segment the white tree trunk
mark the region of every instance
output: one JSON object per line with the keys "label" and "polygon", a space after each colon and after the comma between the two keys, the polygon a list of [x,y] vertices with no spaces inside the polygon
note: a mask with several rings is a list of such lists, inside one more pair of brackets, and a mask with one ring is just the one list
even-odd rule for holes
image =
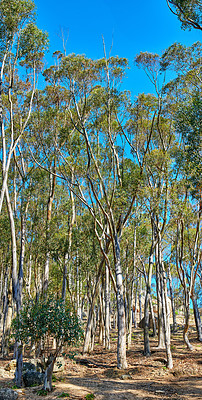
{"label": "white tree trunk", "polygon": [[118,334],[117,353],[117,367],[120,369],[126,369],[127,367],[126,352],[126,329],[125,316],[124,297],[124,293],[122,273],[121,265],[120,246],[119,240],[116,234],[115,236],[115,240],[116,262],[115,268],[116,274],[117,297],[118,330]]}

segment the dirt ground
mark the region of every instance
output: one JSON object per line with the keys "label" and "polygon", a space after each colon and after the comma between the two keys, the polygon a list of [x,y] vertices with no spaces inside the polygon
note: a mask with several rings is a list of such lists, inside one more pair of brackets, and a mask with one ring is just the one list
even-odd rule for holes
{"label": "dirt ground", "polygon": [[[73,400],[115,400],[191,400],[189,399],[197,400],[202,399],[202,343],[197,342],[195,330],[191,327],[190,340],[194,349],[192,352],[188,351],[183,343],[182,336],[182,327],[178,331],[172,338],[172,349],[174,368],[170,371],[166,369],[165,351],[157,350],[157,339],[151,338],[151,348],[152,352],[151,357],[147,358],[143,356],[143,335],[142,330],[137,329],[133,332],[131,349],[127,351],[128,369],[123,371],[116,369],[116,336],[112,337],[110,351],[103,350],[101,346],[96,343],[94,352],[89,355],[82,355],[82,349],[67,349],[65,369],[63,372],[55,373],[53,377],[53,382],[54,388],[52,392],[44,397],[48,400],[66,398]],[[9,360],[0,358],[0,383],[1,387],[13,387],[13,372],[5,371],[5,366]],[[42,387],[33,387],[29,388],[15,389],[19,395],[18,400],[39,400],[44,398],[37,393]]]}

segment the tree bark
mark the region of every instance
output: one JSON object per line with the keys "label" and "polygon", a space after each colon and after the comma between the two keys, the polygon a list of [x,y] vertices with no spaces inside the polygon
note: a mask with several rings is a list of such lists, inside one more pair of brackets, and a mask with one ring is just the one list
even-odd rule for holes
{"label": "tree bark", "polygon": [[202,342],[202,328],[201,319],[198,307],[196,298],[194,294],[191,297],[193,305],[193,309],[194,313],[195,323],[197,331],[197,337],[200,342]]}
{"label": "tree bark", "polygon": [[109,269],[107,264],[105,262],[105,348],[109,350],[110,348],[110,292],[109,275]]}
{"label": "tree bark", "polygon": [[90,351],[90,345],[91,333],[93,318],[93,313],[95,305],[99,290],[99,282],[102,271],[103,266],[105,259],[104,257],[103,257],[100,263],[96,279],[95,286],[91,303],[89,311],[88,316],[85,334],[84,344],[83,349],[83,353],[86,353]]}
{"label": "tree bark", "polygon": [[115,266],[116,274],[117,297],[117,303],[118,325],[118,332],[117,355],[117,367],[120,369],[126,369],[127,367],[126,354],[126,330],[125,315],[124,298],[123,283],[121,266],[120,245],[119,240],[117,234],[116,234],[114,239],[115,239],[116,264]]}
{"label": "tree bark", "polygon": [[174,297],[173,293],[172,280],[170,269],[170,264],[168,264],[168,269],[167,269],[169,284],[170,293],[172,309],[173,323],[173,332],[176,332],[177,328],[176,316],[175,307]]}
{"label": "tree bark", "polygon": [[148,357],[149,356],[151,355],[149,337],[149,308],[151,300],[151,283],[152,279],[153,263],[154,251],[155,247],[154,242],[155,238],[154,237],[154,228],[152,231],[152,242],[150,252],[148,273],[146,279],[146,293],[144,311],[144,355]]}
{"label": "tree bark", "polygon": [[166,277],[165,270],[162,258],[162,251],[161,234],[159,230],[158,231],[158,255],[159,265],[160,285],[161,295],[162,305],[163,327],[165,344],[167,359],[167,368],[172,369],[173,367],[173,363],[171,350],[170,343],[170,321],[169,323],[170,311],[168,302],[167,289],[167,281]]}
{"label": "tree bark", "polygon": [[56,170],[56,162],[54,159],[53,171],[53,175],[51,171],[50,172],[49,176],[50,182],[50,188],[48,201],[47,208],[47,218],[46,225],[47,223],[46,230],[46,248],[47,246],[46,253],[46,259],[44,268],[43,287],[43,293],[46,297],[47,294],[49,281],[49,273],[50,255],[49,242],[50,230],[50,226],[52,210],[52,206],[55,192],[56,180],[56,174],[55,176]]}

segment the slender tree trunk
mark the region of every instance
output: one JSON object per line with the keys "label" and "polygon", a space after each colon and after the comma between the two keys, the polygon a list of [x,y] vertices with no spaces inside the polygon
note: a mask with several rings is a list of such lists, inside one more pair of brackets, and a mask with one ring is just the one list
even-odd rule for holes
{"label": "slender tree trunk", "polygon": [[[137,286],[135,292],[135,297],[134,312],[134,328],[137,328],[137,308],[138,292],[138,287],[137,289],[138,285],[138,281],[137,284]],[[138,279],[139,281],[139,277],[138,275]]]}
{"label": "slender tree trunk", "polygon": [[194,349],[189,341],[188,335],[189,333],[189,329],[190,311],[190,296],[188,292],[188,289],[185,287],[185,321],[183,333],[183,338],[186,345],[188,349],[192,351]]}
{"label": "slender tree trunk", "polygon": [[81,320],[81,311],[80,296],[80,285],[79,272],[79,268],[77,265],[76,272],[76,292],[77,308],[77,315]]}
{"label": "slender tree trunk", "polygon": [[103,310],[104,310],[103,306],[102,291],[102,285],[100,285],[99,302],[99,344],[102,344],[105,348],[105,328],[104,319]]}
{"label": "slender tree trunk", "polygon": [[2,343],[2,354],[3,356],[7,356],[9,351],[8,346],[9,339],[12,319],[13,308],[12,307],[12,281],[11,278],[7,289],[7,281],[6,279],[5,286],[5,292],[4,297],[5,295],[3,314],[3,324]]}
{"label": "slender tree trunk", "polygon": [[[185,323],[183,333],[183,338],[186,345],[189,350],[193,350],[193,348],[189,341],[188,336],[189,329],[190,307],[190,297],[192,292],[193,286],[193,265],[190,272],[190,274],[191,278],[189,284],[188,283],[186,275],[186,271],[184,269],[183,262],[184,240],[184,224],[182,220],[180,222],[178,219],[177,224],[177,237],[176,256],[176,260],[178,275],[180,279],[182,286],[183,286],[184,296]],[[180,227],[180,223],[181,225],[181,230]],[[180,243],[180,239],[181,241],[181,246]]]}
{"label": "slender tree trunk", "polygon": [[138,298],[139,302],[139,323],[142,319],[142,277],[140,273],[139,282],[139,294]]}
{"label": "slender tree trunk", "polygon": [[193,305],[193,308],[195,321],[197,332],[197,337],[200,342],[202,342],[202,328],[201,319],[198,307],[196,298],[194,294],[191,297]]}
{"label": "slender tree trunk", "polygon": [[155,337],[157,333],[156,328],[156,322],[154,312],[152,301],[152,298],[150,294],[150,309],[152,321],[153,331],[153,337]]}
{"label": "slender tree trunk", "polygon": [[[71,190],[70,192],[70,196],[72,212],[71,213],[71,220],[69,225],[68,240],[68,250],[65,254],[64,261],[63,278],[62,293],[62,298],[65,299],[66,297],[67,285],[67,281],[68,271],[69,273],[69,290],[71,294],[71,264],[70,266],[71,259],[72,238],[72,234],[74,223],[75,225],[76,217],[75,205],[74,196]],[[74,181],[74,172],[72,169],[71,178],[71,183],[75,182]]]}
{"label": "slender tree trunk", "polygon": [[[21,292],[22,286],[23,272],[21,269],[21,265],[19,271],[19,275],[17,278],[17,246],[16,241],[15,226],[12,207],[8,190],[7,186],[6,189],[6,197],[10,223],[11,228],[12,248],[12,279],[13,295],[14,303],[16,306],[16,310],[18,314],[21,306],[22,297],[21,299],[22,294],[22,290]],[[21,387],[22,385],[22,363],[23,365],[22,356],[22,345],[20,341],[15,344],[17,345],[16,352],[16,369],[15,378],[17,387]]]}
{"label": "slender tree trunk", "polygon": [[115,239],[116,264],[115,268],[116,274],[117,297],[117,303],[118,325],[118,332],[117,355],[117,367],[120,369],[126,369],[127,367],[126,354],[126,331],[125,314],[124,299],[124,295],[122,275],[121,265],[120,246],[119,240],[117,234],[116,234],[114,239]]}
{"label": "slender tree trunk", "polygon": [[137,258],[136,251],[136,227],[135,225],[134,233],[133,252],[133,272],[131,286],[130,294],[129,311],[129,315],[128,328],[127,345],[129,349],[131,345],[132,331],[133,313],[133,307],[134,289],[134,284],[136,269]]}
{"label": "slender tree trunk", "polygon": [[155,254],[156,264],[156,288],[157,296],[158,316],[158,349],[163,349],[165,348],[165,344],[163,328],[163,324],[162,305],[161,291],[160,276],[159,263],[158,252],[159,254],[158,249],[159,243],[157,243],[156,248]]}
{"label": "slender tree trunk", "polygon": [[62,293],[62,299],[66,299],[67,284],[68,268],[68,262],[69,254],[67,253],[65,253],[64,260],[63,272],[63,276]]}
{"label": "slender tree trunk", "polygon": [[32,256],[30,253],[29,257],[29,261],[27,263],[27,271],[26,288],[27,293],[29,297],[30,299],[31,297],[31,285],[32,269]]}
{"label": "slender tree trunk", "polygon": [[46,259],[44,268],[43,287],[43,293],[46,297],[47,294],[49,281],[49,275],[50,255],[49,242],[50,230],[50,226],[52,210],[52,206],[55,192],[56,180],[56,174],[55,176],[56,170],[56,161],[54,160],[53,172],[54,176],[50,171],[49,179],[50,177],[50,189],[48,202],[47,207],[47,218],[46,225],[47,223],[46,232],[46,248],[47,246],[46,253]]}
{"label": "slender tree trunk", "polygon": [[110,292],[109,275],[109,269],[107,264],[105,264],[105,348],[109,350],[110,348]]}
{"label": "slender tree trunk", "polygon": [[89,309],[87,323],[86,327],[84,344],[83,349],[83,353],[85,353],[89,352],[90,348],[91,331],[92,327],[93,317],[94,308],[96,303],[97,295],[98,297],[99,286],[99,282],[102,271],[103,265],[105,260],[104,256],[102,260],[100,263],[96,279],[95,286],[92,298],[91,304]]}
{"label": "slender tree trunk", "polygon": [[175,307],[174,297],[173,293],[172,280],[170,269],[170,264],[168,264],[167,274],[168,274],[169,285],[171,301],[172,310],[173,322],[173,332],[176,332],[177,328],[176,316]]}
{"label": "slender tree trunk", "polygon": [[158,258],[159,262],[160,284],[161,293],[162,305],[163,324],[164,336],[165,344],[167,359],[167,368],[172,369],[173,367],[173,363],[171,350],[170,343],[170,321],[169,323],[170,311],[168,302],[167,289],[167,282],[164,265],[162,259],[162,252],[161,235],[159,230],[158,233],[158,238],[159,242],[158,249],[159,254]]}
{"label": "slender tree trunk", "polygon": [[147,278],[146,283],[146,295],[145,299],[144,316],[144,355],[148,357],[149,356],[151,355],[149,337],[149,328],[150,322],[149,313],[149,309],[151,298],[151,287],[152,275],[153,267],[154,247],[154,229],[153,231],[152,238],[152,242],[150,251],[149,262],[149,266]]}

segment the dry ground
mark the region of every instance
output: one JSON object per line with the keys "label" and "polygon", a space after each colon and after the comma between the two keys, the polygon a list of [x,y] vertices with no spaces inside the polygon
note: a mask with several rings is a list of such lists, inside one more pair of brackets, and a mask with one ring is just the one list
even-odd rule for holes
{"label": "dry ground", "polygon": [[[192,327],[190,335],[191,342],[194,348],[192,352],[188,351],[182,341],[182,329],[181,327],[172,339],[172,350],[174,365],[172,372],[167,370],[165,364],[165,352],[157,349],[156,339],[151,339],[151,345],[152,355],[148,358],[144,357],[142,353],[143,349],[143,335],[140,329],[134,329],[131,349],[127,351],[128,369],[123,371],[116,369],[116,338],[112,336],[111,347],[111,351],[104,351],[101,346],[96,343],[94,352],[92,354],[83,356],[80,349],[68,349],[67,353],[74,356],[72,360],[66,355],[66,363],[64,372],[55,374],[53,379],[54,389],[52,393],[44,397],[38,395],[38,391],[40,387],[18,389],[19,396],[19,400],[39,400],[43,398],[50,400],[64,398],[72,400],[89,400],[93,399],[93,393],[95,400],[172,400],[197,400],[202,399],[202,343],[197,342],[195,330]],[[8,359],[0,359],[0,386],[13,387],[13,373],[4,370],[4,366],[8,363]]]}

